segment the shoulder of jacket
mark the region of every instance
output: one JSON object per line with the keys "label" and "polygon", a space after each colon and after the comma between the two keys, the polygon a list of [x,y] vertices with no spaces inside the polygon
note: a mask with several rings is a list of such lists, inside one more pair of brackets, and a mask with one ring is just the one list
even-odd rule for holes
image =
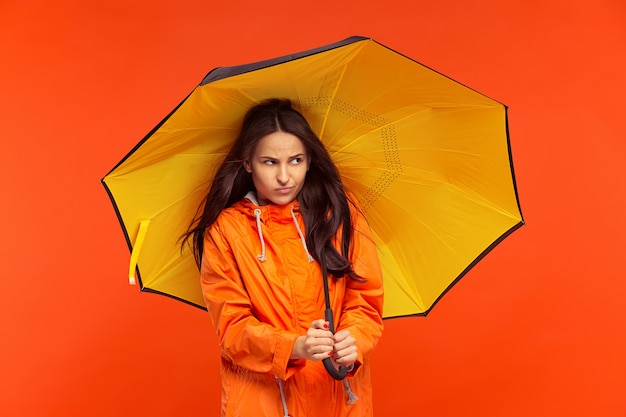
{"label": "shoulder of jacket", "polygon": [[234,207],[230,207],[223,210],[218,217],[215,223],[219,225],[223,225],[233,223],[240,223],[243,219],[250,218],[250,215],[239,209]]}

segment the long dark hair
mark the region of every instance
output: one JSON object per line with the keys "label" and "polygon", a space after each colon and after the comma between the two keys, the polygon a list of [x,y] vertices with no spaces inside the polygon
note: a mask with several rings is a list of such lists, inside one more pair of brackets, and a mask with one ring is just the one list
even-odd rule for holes
{"label": "long dark hair", "polygon": [[[291,102],[285,99],[270,99],[251,108],[244,117],[241,131],[216,173],[207,195],[192,225],[183,237],[183,245],[191,239],[192,247],[197,264],[200,265],[203,248],[205,230],[215,222],[222,211],[244,197],[248,191],[255,190],[251,175],[244,168],[243,163],[251,158],[260,139],[272,133],[280,131],[292,134],[300,139],[304,145],[310,160],[309,169],[302,189],[297,197],[305,225],[307,246],[315,259],[319,262],[324,258],[328,272],[337,277],[346,275],[357,281],[363,280],[354,271],[348,257],[352,232],[352,222],[348,199],[338,171],[323,143],[312,130],[304,117],[292,107]],[[341,227],[341,253],[330,243]]]}

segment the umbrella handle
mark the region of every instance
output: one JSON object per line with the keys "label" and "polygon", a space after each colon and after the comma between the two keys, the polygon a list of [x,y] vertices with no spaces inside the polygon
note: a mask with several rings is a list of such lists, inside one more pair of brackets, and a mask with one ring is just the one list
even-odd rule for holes
{"label": "umbrella handle", "polygon": [[339,369],[336,369],[332,362],[331,358],[327,358],[322,361],[324,366],[326,370],[329,374],[331,376],[335,379],[338,380],[342,380],[346,377],[347,373],[347,368],[343,365],[340,366]]}
{"label": "umbrella handle", "polygon": [[[347,373],[347,369],[344,365],[340,365],[339,369],[335,368],[331,358],[327,358],[322,361],[324,366],[326,370],[334,379],[338,380],[342,380],[346,377]],[[332,309],[328,308],[325,311],[325,319],[329,324],[330,330],[334,335],[334,322]]]}

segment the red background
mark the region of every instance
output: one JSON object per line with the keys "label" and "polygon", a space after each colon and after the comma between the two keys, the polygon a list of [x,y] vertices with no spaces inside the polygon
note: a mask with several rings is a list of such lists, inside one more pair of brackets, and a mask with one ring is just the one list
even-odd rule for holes
{"label": "red background", "polygon": [[54,1],[0,1],[0,218],[2,235],[0,251],[0,416],[185,416],[218,415],[220,396],[216,340],[207,314],[164,297],[141,293],[126,283],[128,250],[100,178],[216,66],[241,64],[320,46],[354,35],[369,36],[509,106],[511,137],[520,198],[527,225],[509,237],[448,293],[427,318],[390,319],[374,358],[375,407],[379,416],[626,416],[626,282],[623,264],[626,244],[623,99],[626,95],[625,73],[626,7],[621,0],[494,1],[411,0],[302,2],[282,0],[248,1]]}

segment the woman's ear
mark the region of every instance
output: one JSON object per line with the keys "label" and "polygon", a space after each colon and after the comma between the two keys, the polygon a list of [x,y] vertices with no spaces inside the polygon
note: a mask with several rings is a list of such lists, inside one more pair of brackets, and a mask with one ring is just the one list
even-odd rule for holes
{"label": "woman's ear", "polygon": [[249,161],[244,161],[243,165],[246,172],[251,173],[252,171],[251,165]]}

